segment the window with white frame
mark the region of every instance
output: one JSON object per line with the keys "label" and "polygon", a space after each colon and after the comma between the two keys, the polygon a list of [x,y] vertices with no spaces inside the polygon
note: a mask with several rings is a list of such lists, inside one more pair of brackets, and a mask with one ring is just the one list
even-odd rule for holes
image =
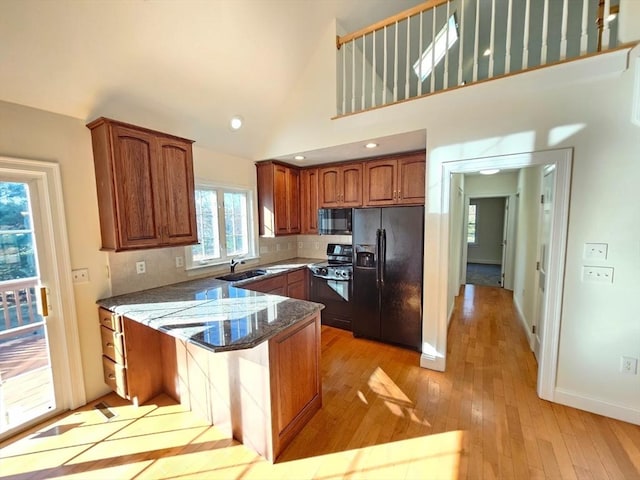
{"label": "window with white frame", "polygon": [[196,216],[199,244],[188,247],[187,260],[187,268],[192,268],[223,263],[232,258],[254,256],[255,252],[255,240],[253,232],[252,211],[252,195],[250,190],[241,189],[198,183],[195,189],[195,196]]}
{"label": "window with white frame", "polygon": [[477,244],[477,216],[478,212],[477,209],[477,204],[470,203],[468,208],[467,229],[467,244]]}

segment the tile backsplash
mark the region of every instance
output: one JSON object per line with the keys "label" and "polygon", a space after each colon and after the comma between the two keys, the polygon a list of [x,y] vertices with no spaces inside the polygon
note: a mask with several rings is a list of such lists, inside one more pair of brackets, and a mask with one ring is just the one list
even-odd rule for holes
{"label": "tile backsplash", "polygon": [[[200,277],[219,275],[229,272],[229,266],[223,265],[187,271],[183,267],[176,267],[176,257],[185,257],[185,247],[172,247],[167,248],[120,252],[116,253],[110,252],[108,256],[112,295],[117,295],[180,282]],[[259,238],[259,259],[249,261],[242,268],[255,264],[266,264],[297,257],[322,259],[326,258],[326,248],[328,243],[351,243],[351,236],[333,236],[300,235],[269,238]],[[136,272],[136,264],[139,260],[145,262],[146,271],[143,275]]]}

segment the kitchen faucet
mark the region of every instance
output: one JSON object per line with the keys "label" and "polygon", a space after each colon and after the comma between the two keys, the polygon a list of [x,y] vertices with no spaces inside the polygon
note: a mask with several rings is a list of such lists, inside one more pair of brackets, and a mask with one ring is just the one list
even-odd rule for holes
{"label": "kitchen faucet", "polygon": [[230,272],[233,273],[235,272],[235,269],[238,264],[244,264],[245,262],[244,260],[237,258],[239,259],[236,259],[232,258],[230,262]]}

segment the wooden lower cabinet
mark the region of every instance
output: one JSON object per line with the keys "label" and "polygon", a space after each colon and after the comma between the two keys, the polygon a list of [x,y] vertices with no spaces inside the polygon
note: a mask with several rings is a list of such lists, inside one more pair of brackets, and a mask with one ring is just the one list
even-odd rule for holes
{"label": "wooden lower cabinet", "polygon": [[308,284],[307,269],[303,268],[292,272],[279,274],[268,278],[243,284],[242,288],[259,292],[280,295],[302,300],[308,300]]}
{"label": "wooden lower cabinet", "polygon": [[[253,348],[215,353],[194,344],[172,337],[126,318],[122,318],[126,365],[119,364],[103,355],[105,382],[117,393],[137,405],[142,404],[160,393],[165,392],[221,430],[251,448],[270,461],[274,461],[322,405],[322,395],[320,365],[320,313],[316,312]],[[100,309],[103,317],[106,310]]]}

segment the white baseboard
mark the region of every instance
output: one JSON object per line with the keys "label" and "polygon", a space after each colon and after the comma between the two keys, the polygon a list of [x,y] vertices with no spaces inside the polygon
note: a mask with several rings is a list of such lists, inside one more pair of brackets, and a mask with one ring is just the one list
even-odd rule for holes
{"label": "white baseboard", "polygon": [[434,356],[422,353],[420,360],[420,367],[443,372],[445,371],[445,358],[438,356]]}
{"label": "white baseboard", "polygon": [[501,259],[495,260],[497,259],[472,259],[468,257],[467,259],[467,263],[479,264],[496,265],[501,265],[502,262]]}
{"label": "white baseboard", "polygon": [[533,345],[533,334],[529,325],[527,321],[517,298],[514,295],[513,302],[517,312],[519,320],[526,335],[530,349]]}
{"label": "white baseboard", "polygon": [[556,387],[553,401],[568,406],[634,424],[640,425],[640,410],[629,407],[608,402],[604,400],[591,397],[564,389]]}

